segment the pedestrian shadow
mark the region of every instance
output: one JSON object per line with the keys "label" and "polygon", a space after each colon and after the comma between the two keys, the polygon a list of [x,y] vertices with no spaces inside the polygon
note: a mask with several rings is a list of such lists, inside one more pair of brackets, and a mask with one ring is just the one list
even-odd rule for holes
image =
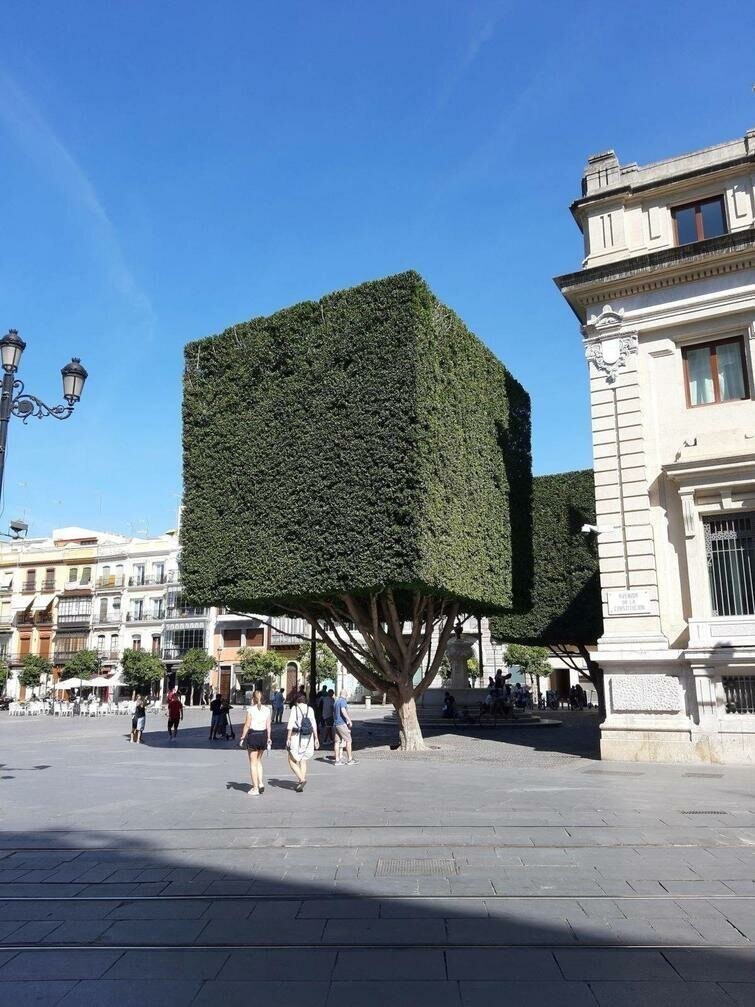
{"label": "pedestrian shadow", "polygon": [[251,785],[246,783],[240,783],[232,781],[228,781],[226,784],[226,789],[231,790],[238,791],[243,793],[247,793],[251,790]]}
{"label": "pedestrian shadow", "polygon": [[286,790],[295,790],[297,784],[297,780],[279,779],[272,779],[268,778],[265,783],[271,787]]}

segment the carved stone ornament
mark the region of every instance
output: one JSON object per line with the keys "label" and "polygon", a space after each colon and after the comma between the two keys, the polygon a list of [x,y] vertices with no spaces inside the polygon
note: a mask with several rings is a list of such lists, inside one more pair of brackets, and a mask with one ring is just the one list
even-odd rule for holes
{"label": "carved stone ornament", "polygon": [[637,331],[620,333],[624,310],[615,311],[607,304],[599,316],[591,316],[581,330],[585,339],[585,352],[587,360],[593,364],[597,370],[604,374],[607,384],[614,384],[619,372],[631,354],[636,353],[638,348],[638,335]]}

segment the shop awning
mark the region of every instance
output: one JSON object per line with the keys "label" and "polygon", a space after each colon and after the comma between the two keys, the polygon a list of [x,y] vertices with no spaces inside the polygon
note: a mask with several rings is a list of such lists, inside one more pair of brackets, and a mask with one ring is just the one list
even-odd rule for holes
{"label": "shop awning", "polygon": [[54,594],[39,594],[34,599],[31,606],[32,611],[42,611],[48,608],[54,599]]}

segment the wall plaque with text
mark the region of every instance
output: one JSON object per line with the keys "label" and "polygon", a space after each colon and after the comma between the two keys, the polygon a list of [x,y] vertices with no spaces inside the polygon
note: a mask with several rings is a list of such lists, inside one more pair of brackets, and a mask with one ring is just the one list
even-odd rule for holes
{"label": "wall plaque with text", "polygon": [[652,604],[649,591],[640,589],[628,589],[626,590],[610,590],[606,591],[608,614],[614,616],[621,616],[644,615],[652,614]]}

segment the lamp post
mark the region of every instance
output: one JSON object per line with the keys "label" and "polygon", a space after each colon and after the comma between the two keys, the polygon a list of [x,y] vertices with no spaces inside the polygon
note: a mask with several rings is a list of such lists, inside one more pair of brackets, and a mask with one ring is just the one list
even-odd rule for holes
{"label": "lamp post", "polygon": [[2,388],[0,395],[0,495],[2,491],[9,419],[13,415],[21,418],[25,424],[30,417],[43,418],[48,415],[61,420],[69,417],[80,399],[88,374],[78,358],[74,358],[61,369],[63,397],[68,405],[48,406],[37,397],[25,392],[24,383],[15,376],[26,344],[15,329],[11,329],[0,341],[0,362],[3,371]]}

